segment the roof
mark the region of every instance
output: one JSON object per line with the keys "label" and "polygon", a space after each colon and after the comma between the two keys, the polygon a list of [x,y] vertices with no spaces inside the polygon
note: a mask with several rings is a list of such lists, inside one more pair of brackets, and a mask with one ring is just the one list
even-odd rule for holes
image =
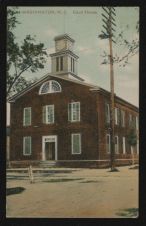
{"label": "roof", "polygon": [[55,42],[56,40],[67,39],[71,41],[71,42],[75,42],[75,40],[71,38],[68,34],[62,34],[64,35],[59,35],[54,38]]}
{"label": "roof", "polygon": [[[14,95],[8,99],[8,102],[15,102],[15,100],[22,96],[29,91],[38,86],[42,83],[46,81],[51,77],[53,78],[57,78],[67,81],[75,83],[81,85],[89,87],[90,90],[94,92],[101,92],[105,94],[105,95],[109,95],[110,93],[110,92],[98,86],[88,83],[87,83],[83,81],[75,80],[76,79],[67,78],[52,74],[48,73],[45,75],[40,79],[31,85],[24,89],[20,92]],[[115,95],[116,99],[118,99],[121,103],[121,101],[125,104],[127,104],[131,106],[133,108],[137,110],[139,110],[137,109],[139,108],[134,105],[119,97]]]}
{"label": "roof", "polygon": [[8,102],[13,102],[17,99],[22,96],[26,93],[31,90],[35,87],[39,86],[42,83],[48,80],[50,77],[57,78],[67,81],[82,85],[87,86],[90,88],[93,88],[97,90],[99,89],[99,87],[92,84],[86,83],[82,81],[74,80],[76,79],[67,78],[59,76],[53,74],[47,73],[47,74],[37,81],[31,85],[24,89],[18,93],[13,95],[12,97],[8,98]]}

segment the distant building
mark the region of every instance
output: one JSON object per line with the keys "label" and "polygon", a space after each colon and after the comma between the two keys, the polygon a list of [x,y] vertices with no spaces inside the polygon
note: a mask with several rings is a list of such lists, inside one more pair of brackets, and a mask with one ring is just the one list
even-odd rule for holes
{"label": "distant building", "polygon": [[[50,55],[52,64],[52,72],[47,74],[35,83],[9,99],[11,106],[11,141],[10,160],[13,165],[20,164],[21,166],[30,164],[37,165],[43,162],[52,161],[58,165],[74,167],[90,167],[109,166],[110,162],[110,112],[109,110],[110,96],[109,92],[95,85],[86,83],[78,76],[77,71],[78,57],[73,51],[74,40],[66,34],[55,37],[55,53]],[[136,161],[138,161],[138,144],[132,148],[129,144],[127,138],[132,125],[138,133],[138,108],[115,95],[115,149],[116,165],[130,164],[132,160],[132,153]]]}

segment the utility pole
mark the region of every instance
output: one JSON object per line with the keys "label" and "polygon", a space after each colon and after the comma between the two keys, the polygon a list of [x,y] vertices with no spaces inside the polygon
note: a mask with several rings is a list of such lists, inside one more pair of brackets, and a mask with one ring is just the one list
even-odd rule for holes
{"label": "utility pole", "polygon": [[115,137],[114,132],[115,116],[114,92],[114,71],[113,62],[114,64],[113,57],[113,45],[112,47],[113,41],[115,44],[114,38],[114,34],[112,33],[116,31],[115,30],[114,27],[116,26],[114,17],[116,16],[114,7],[102,7],[104,13],[102,13],[103,29],[106,30],[101,32],[103,33],[98,36],[102,39],[109,39],[109,54],[110,72],[110,95],[111,93],[110,98],[110,149],[111,153],[110,155],[111,167],[111,171],[115,171]]}

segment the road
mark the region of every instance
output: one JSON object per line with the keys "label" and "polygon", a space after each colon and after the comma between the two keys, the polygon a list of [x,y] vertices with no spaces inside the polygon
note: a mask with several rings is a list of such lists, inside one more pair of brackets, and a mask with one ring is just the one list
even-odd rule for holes
{"label": "road", "polygon": [[[119,172],[109,172],[109,169],[56,169],[56,172],[50,170],[50,173],[35,173],[34,178],[34,183],[30,183],[29,179],[25,173],[8,173],[7,186],[8,195],[7,196],[7,217],[19,217],[17,218],[26,217],[24,218],[31,217],[37,218],[41,217],[50,218],[123,218],[136,217],[138,209],[138,169],[130,169],[130,166],[118,167]],[[18,187],[20,191],[15,191]]]}

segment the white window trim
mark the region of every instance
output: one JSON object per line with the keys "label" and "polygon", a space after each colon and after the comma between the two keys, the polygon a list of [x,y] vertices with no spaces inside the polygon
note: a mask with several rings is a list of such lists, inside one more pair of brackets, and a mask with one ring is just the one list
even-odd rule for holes
{"label": "white window trim", "polygon": [[138,116],[136,116],[136,130],[140,129],[139,128]]}
{"label": "white window trim", "polygon": [[[73,133],[75,134],[71,134],[71,144],[72,152],[71,150],[72,155],[76,155],[81,154],[81,134],[79,133]],[[73,136],[75,135],[79,135],[79,153],[74,153],[73,150],[74,152],[73,147]]]}
{"label": "white window trim", "polygon": [[123,154],[126,154],[126,138],[124,137],[122,137],[122,146]]}
{"label": "white window trim", "polygon": [[125,111],[123,110],[121,110],[122,114],[121,113],[122,117],[122,127],[125,127]]}
{"label": "white window trim", "polygon": [[132,114],[129,114],[129,126],[131,126],[132,122]]}
{"label": "white window trim", "polygon": [[[31,116],[31,107],[27,107],[23,109],[23,126],[30,126],[31,124],[32,117]],[[30,123],[28,124],[26,124],[25,115],[27,114],[25,113],[26,109],[30,109]]]}
{"label": "white window trim", "polygon": [[118,125],[118,108],[116,106],[115,111],[115,124]]}
{"label": "white window trim", "polygon": [[[72,102],[70,103],[69,102],[68,109],[68,120],[69,118],[69,113],[70,115],[69,109],[70,111],[69,106],[70,105],[71,105],[71,118],[70,122],[80,122],[80,102]],[[73,117],[73,104],[77,104],[78,103],[79,105],[79,119],[78,120],[74,120]]]}
{"label": "white window trim", "polygon": [[[110,142],[111,144],[111,138],[110,134],[106,134],[106,151],[109,155],[111,152],[111,147]],[[107,137],[109,137],[109,139],[108,150],[107,148]]]}
{"label": "white window trim", "polygon": [[109,123],[110,123],[110,104],[108,103],[106,103],[107,109],[107,117],[106,122]]}
{"label": "white window trim", "polygon": [[[39,95],[44,95],[49,93],[58,93],[62,92],[62,88],[60,84],[58,84],[60,83],[54,80],[50,80],[45,82],[41,85],[41,86],[39,90]],[[59,86],[60,90],[59,91],[55,91],[55,92],[52,90],[52,84],[53,82],[57,83]],[[49,88],[48,92],[44,93],[41,93],[42,91],[43,86],[48,83],[49,83]]]}
{"label": "white window trim", "polygon": [[[32,141],[31,136],[27,136],[23,137],[23,155],[26,156],[30,156],[32,153]],[[25,142],[26,138],[30,137],[28,138],[30,138],[30,153],[29,154],[27,153],[26,155],[25,150]]]}
{"label": "white window trim", "polygon": [[[115,136],[115,140],[117,137],[117,152],[115,147],[115,154],[119,154],[119,137],[117,136]],[[116,143],[115,146],[116,148]]]}
{"label": "white window trim", "polygon": [[[44,124],[53,124],[55,120],[55,113],[54,109],[55,109],[54,105],[46,105],[45,108],[46,114],[45,112],[46,116],[46,123]],[[48,122],[48,107],[51,107],[49,106],[53,107],[53,122]]]}
{"label": "white window trim", "polygon": [[137,139],[136,149],[136,153],[139,154],[139,139]]}

